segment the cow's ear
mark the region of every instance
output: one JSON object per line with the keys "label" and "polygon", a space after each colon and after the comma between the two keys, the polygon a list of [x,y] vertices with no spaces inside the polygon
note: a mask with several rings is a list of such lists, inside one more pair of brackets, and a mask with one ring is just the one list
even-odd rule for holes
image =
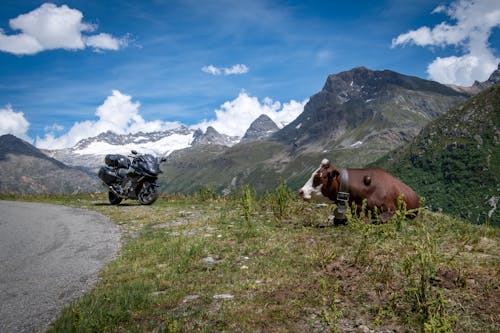
{"label": "cow's ear", "polygon": [[330,179],[334,179],[340,175],[340,173],[338,169],[334,169],[330,171],[329,170],[328,175]]}

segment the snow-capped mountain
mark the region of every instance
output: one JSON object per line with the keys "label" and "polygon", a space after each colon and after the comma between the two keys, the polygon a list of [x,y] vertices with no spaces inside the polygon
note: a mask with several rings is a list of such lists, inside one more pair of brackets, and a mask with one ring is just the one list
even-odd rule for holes
{"label": "snow-capped mountain", "polygon": [[104,155],[113,153],[118,154],[128,154],[132,150],[136,150],[142,153],[149,153],[160,156],[168,156],[172,151],[185,148],[190,146],[193,139],[193,135],[195,131],[185,126],[182,126],[171,130],[146,133],[141,132],[121,135],[110,131],[102,133],[95,137],[85,139],[80,141],[71,149],[74,154],[83,155]]}
{"label": "snow-capped mountain", "polygon": [[126,155],[130,154],[133,149],[141,153],[147,153],[159,156],[168,156],[174,151],[201,144],[214,144],[218,145],[231,146],[239,142],[240,137],[232,137],[219,133],[211,127],[207,128],[205,133],[199,129],[192,129],[182,125],[180,127],[170,130],[145,133],[141,132],[129,134],[119,134],[109,131],[90,138],[79,141],[74,147],[70,148],[54,150],[44,150],[45,154],[66,164],[72,166],[81,167],[90,171],[95,171],[102,165],[105,154],[121,154]]}
{"label": "snow-capped mountain", "polygon": [[43,150],[47,155],[60,161],[68,165],[82,167],[90,171],[96,171],[103,163],[105,154],[118,154],[129,155],[133,149],[141,153],[147,153],[159,156],[167,156],[176,150],[188,147],[192,145],[194,130],[182,125],[178,128],[170,130],[147,133],[140,132],[131,134],[119,134],[109,131],[90,138],[79,141],[74,147],[55,150]]}

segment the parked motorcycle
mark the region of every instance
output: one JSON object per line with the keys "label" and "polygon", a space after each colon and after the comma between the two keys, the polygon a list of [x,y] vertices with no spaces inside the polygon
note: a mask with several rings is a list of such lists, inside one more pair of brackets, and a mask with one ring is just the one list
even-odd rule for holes
{"label": "parked motorcycle", "polygon": [[132,199],[136,200],[143,205],[150,205],[156,201],[159,194],[157,180],[161,171],[159,167],[160,163],[166,160],[165,158],[158,158],[149,154],[138,154],[136,150],[131,150],[132,155],[128,156],[116,154],[109,154],[105,156],[105,162],[106,166],[101,167],[98,173],[99,178],[109,187],[109,191],[108,195],[109,201],[112,205],[118,205],[124,199]]}

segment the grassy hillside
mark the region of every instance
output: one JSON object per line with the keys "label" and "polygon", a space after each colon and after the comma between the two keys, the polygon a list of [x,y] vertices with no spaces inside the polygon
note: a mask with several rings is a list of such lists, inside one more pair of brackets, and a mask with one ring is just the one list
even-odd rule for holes
{"label": "grassy hillside", "polygon": [[456,215],[475,223],[489,223],[500,225],[500,211],[497,207],[500,196],[500,84],[483,92],[429,124],[411,144],[395,151],[376,163],[398,175],[421,195],[426,197],[426,203],[433,209]]}
{"label": "grassy hillside", "polygon": [[37,197],[28,198],[92,209],[108,216],[123,229],[122,254],[103,271],[95,289],[63,311],[59,319],[52,324],[49,332],[335,332],[374,330],[378,332],[495,332],[499,330],[500,230],[486,226],[478,226],[422,210],[416,219],[409,221],[399,214],[386,224],[366,224],[364,216],[350,216],[348,226],[332,227],[326,221],[332,207],[318,206],[300,201],[283,185],[258,201],[248,186],[231,197],[219,198],[208,192],[201,192],[195,196],[164,196],[153,206],[126,205],[108,206],[105,196]]}

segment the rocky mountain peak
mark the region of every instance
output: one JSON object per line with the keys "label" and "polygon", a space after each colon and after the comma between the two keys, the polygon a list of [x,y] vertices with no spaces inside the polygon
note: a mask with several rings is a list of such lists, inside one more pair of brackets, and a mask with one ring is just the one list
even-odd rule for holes
{"label": "rocky mountain peak", "polygon": [[323,88],[320,92],[312,96],[304,108],[304,112],[295,120],[272,136],[279,141],[297,147],[313,144],[316,150],[319,142],[326,147],[337,146],[347,148],[358,147],[371,141],[374,147],[384,146],[389,149],[409,140],[413,136],[428,122],[466,99],[470,94],[458,91],[436,82],[405,75],[388,70],[371,70],[364,67],[357,67],[347,71],[329,75]]}
{"label": "rocky mountain peak", "polygon": [[193,140],[191,144],[192,146],[201,145],[213,145],[232,146],[237,142],[238,138],[219,133],[216,129],[211,126],[210,125],[204,133],[199,129],[194,132],[193,136]]}
{"label": "rocky mountain peak", "polygon": [[341,104],[345,103],[354,98],[375,98],[388,89],[395,86],[403,88],[403,89],[435,92],[446,95],[456,95],[456,91],[446,86],[433,81],[425,80],[420,78],[405,75],[389,70],[371,70],[364,67],[357,67],[347,71],[329,75],[323,88],[322,92],[336,95],[337,103]]}
{"label": "rocky mountain peak", "polygon": [[499,83],[500,83],[500,62],[497,69],[496,69],[490,76],[487,81],[481,82],[475,81],[472,87],[476,88],[480,91],[487,89]]}
{"label": "rocky mountain peak", "polygon": [[260,140],[267,138],[280,129],[271,118],[264,114],[262,114],[256,119],[252,122],[250,126],[241,140],[243,142],[248,142]]}

